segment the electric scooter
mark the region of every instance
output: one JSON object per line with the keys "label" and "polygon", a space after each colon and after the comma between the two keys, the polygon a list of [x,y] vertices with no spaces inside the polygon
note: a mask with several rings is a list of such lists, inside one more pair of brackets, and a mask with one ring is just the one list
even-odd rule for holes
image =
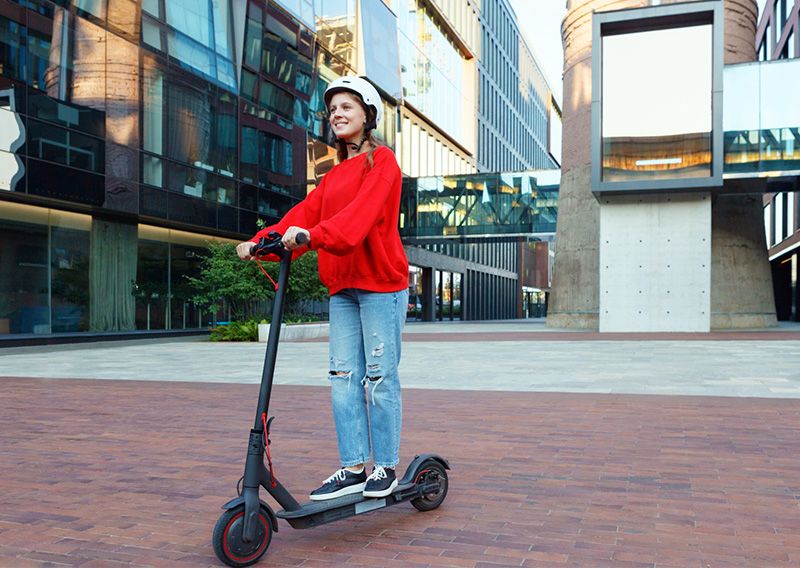
{"label": "electric scooter", "polygon": [[[443,458],[434,454],[421,454],[414,458],[391,494],[381,498],[368,498],[359,493],[322,501],[310,501],[300,504],[275,477],[269,447],[270,443],[269,430],[274,417],[267,418],[292,253],[283,246],[280,234],[272,232],[252,247],[250,255],[256,258],[273,254],[281,260],[267,345],[254,427],[250,431],[244,474],[237,484],[238,496],[222,506],[224,511],[215,525],[212,538],[213,548],[219,560],[230,566],[239,567],[249,566],[259,561],[269,547],[273,532],[278,532],[278,519],[284,519],[295,529],[310,528],[408,501],[421,512],[438,508],[447,496],[449,463]],[[276,512],[258,496],[260,487],[264,488],[282,508]],[[301,234],[297,240],[298,244],[305,242],[305,235]]]}

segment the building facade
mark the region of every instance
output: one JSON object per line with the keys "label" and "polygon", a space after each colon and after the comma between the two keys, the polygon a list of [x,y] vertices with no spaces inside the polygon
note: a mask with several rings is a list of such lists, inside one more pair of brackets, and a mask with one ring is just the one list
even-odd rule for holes
{"label": "building facade", "polygon": [[[772,273],[777,316],[779,320],[800,321],[800,290],[798,286],[798,263],[800,259],[800,209],[797,177],[800,173],[795,164],[786,166],[787,171],[795,171],[795,179],[774,184],[779,191],[764,194],[764,220],[768,251]],[[763,9],[756,34],[756,44],[759,60],[764,61],[795,59],[800,56],[800,1],[780,0],[769,0]],[[786,131],[767,131],[764,143],[768,147],[771,159],[792,162],[800,158],[800,138],[796,129]]]}
{"label": "building facade", "polygon": [[[259,220],[271,224],[307,195],[336,161],[321,94],[332,80],[347,73],[367,76],[382,93],[385,120],[376,134],[396,153],[404,176],[465,175],[478,170],[478,113],[481,18],[475,2],[399,0],[229,0],[225,1],[151,0],[0,0],[0,334],[21,334],[202,329],[214,318],[195,307],[185,276],[196,276],[208,241],[238,241],[255,233]],[[412,270],[436,274],[449,256],[431,242],[430,255]],[[496,266],[475,262],[474,271],[492,273]],[[451,274],[448,282],[466,282],[466,276]],[[409,250],[426,246],[411,242]]]}
{"label": "building facade", "polygon": [[769,85],[786,83],[798,76],[795,68],[757,63],[754,42],[758,11],[755,0],[743,0],[642,3],[607,0],[570,0],[562,29],[565,50],[564,73],[564,140],[558,232],[548,324],[555,327],[583,327],[615,332],[668,331],[706,332],[712,329],[757,328],[777,326],[771,276],[765,248],[761,203],[768,181],[779,177],[758,141],[766,129],[790,133],[800,121],[782,111],[787,108]]}
{"label": "building facade", "polygon": [[[522,35],[514,12],[507,0],[485,2],[436,0],[427,4],[420,17],[438,19],[451,41],[451,47],[433,50],[457,62],[459,54],[465,71],[462,76],[474,93],[473,102],[454,97],[452,92],[440,92],[439,104],[446,107],[462,104],[476,113],[477,122],[471,120],[469,136],[452,131],[451,138],[469,144],[462,147],[471,151],[470,171],[491,174],[499,180],[498,172],[520,173],[559,167],[561,145],[560,107]],[[423,298],[413,314],[418,319],[450,319],[461,317],[472,319],[496,319],[544,315],[549,279],[547,268],[551,259],[554,233],[536,234],[521,232],[514,236],[502,233],[500,215],[492,218],[499,225],[493,229],[486,225],[470,236],[457,232],[416,232],[416,227],[402,226],[412,267],[411,293]],[[446,291],[448,282],[453,282],[453,298],[465,296],[466,305],[474,302],[476,309],[447,310],[438,298],[435,304],[428,305],[441,287]],[[403,162],[403,172],[415,178],[441,174],[462,175],[468,172],[432,167],[429,159],[427,169],[409,167]],[[444,201],[444,210],[422,212],[436,227],[448,225],[455,210]],[[486,270],[477,270],[453,259],[486,259]],[[433,107],[415,103],[405,92],[403,113]],[[524,267],[533,265],[534,255],[541,266],[536,281]],[[405,42],[403,16],[399,16],[401,45]],[[481,177],[477,175],[466,184],[479,186]],[[414,50],[401,50],[407,60]],[[404,121],[401,136],[410,131]],[[424,142],[410,145],[424,150]],[[416,85],[404,79],[404,88]],[[406,193],[406,199],[414,199],[414,193]],[[416,179],[408,187],[418,187]],[[420,187],[430,182],[419,180]],[[401,66],[405,74],[407,66],[404,62]],[[413,6],[417,1],[409,0],[408,5]]]}
{"label": "building facade", "polygon": [[552,91],[520,31],[516,16],[508,0],[483,2],[480,13],[481,50],[478,67],[479,75],[478,141],[477,170],[494,172],[535,170],[559,167],[560,137],[551,136],[551,126],[555,125],[560,133],[560,106],[553,96]]}

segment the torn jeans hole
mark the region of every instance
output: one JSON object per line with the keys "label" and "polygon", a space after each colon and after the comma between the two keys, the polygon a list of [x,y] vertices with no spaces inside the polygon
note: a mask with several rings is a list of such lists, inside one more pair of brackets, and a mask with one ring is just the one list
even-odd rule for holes
{"label": "torn jeans hole", "polygon": [[331,370],[329,373],[329,380],[339,379],[343,380],[346,379],[349,387],[350,383],[350,380],[352,376],[352,372],[348,371],[335,371]]}
{"label": "torn jeans hole", "polygon": [[[383,376],[374,376],[366,375],[362,381],[362,384],[365,385],[369,384],[371,386],[367,387],[371,390],[371,396],[373,407],[375,404],[375,392],[379,385],[383,382],[384,378]],[[372,364],[368,366],[369,371],[376,372],[380,372],[380,366]]]}

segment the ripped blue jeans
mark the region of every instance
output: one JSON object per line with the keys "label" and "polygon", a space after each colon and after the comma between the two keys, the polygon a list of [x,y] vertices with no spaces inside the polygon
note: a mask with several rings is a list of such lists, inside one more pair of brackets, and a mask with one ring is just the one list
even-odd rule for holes
{"label": "ripped blue jeans", "polygon": [[342,468],[370,462],[370,447],[374,465],[393,468],[398,464],[402,414],[402,404],[398,368],[401,352],[401,333],[405,322],[408,298],[408,290],[388,293],[378,293],[355,289],[346,289],[330,297],[330,337],[329,344],[332,405]]}

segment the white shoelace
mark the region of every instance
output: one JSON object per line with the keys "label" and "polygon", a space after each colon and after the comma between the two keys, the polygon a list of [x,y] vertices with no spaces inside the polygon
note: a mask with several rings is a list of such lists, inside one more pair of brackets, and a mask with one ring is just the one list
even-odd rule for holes
{"label": "white shoelace", "polygon": [[375,466],[371,474],[368,476],[367,481],[374,480],[378,480],[387,478],[387,475],[383,467],[379,466]]}
{"label": "white shoelace", "polygon": [[329,483],[335,480],[338,481],[344,481],[346,476],[346,469],[340,469],[335,473],[325,480],[324,483],[325,484]]}

